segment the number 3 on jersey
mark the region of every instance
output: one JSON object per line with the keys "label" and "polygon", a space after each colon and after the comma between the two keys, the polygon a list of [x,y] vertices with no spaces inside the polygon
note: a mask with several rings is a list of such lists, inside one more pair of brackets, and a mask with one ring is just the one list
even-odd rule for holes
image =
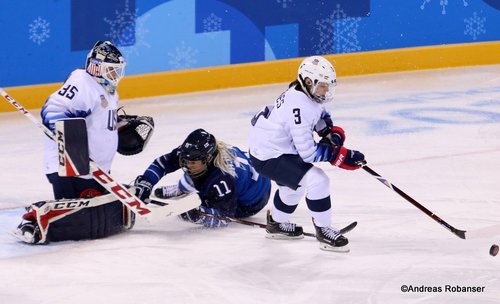
{"label": "number 3 on jersey", "polygon": [[301,124],[300,108],[294,108],[293,110],[294,118],[295,118],[294,120],[295,124]]}

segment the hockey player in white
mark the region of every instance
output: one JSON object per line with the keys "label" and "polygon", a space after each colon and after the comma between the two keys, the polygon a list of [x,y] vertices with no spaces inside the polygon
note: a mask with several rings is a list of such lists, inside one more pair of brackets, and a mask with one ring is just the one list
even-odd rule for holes
{"label": "hockey player in white", "polygon": [[[62,118],[79,117],[86,119],[90,158],[94,160],[104,171],[109,171],[113,159],[116,153],[118,144],[117,125],[118,94],[116,88],[119,82],[124,77],[125,62],[119,51],[108,41],[98,41],[87,58],[86,69],[77,69],[72,72],[61,88],[50,96],[42,108],[41,114],[44,124],[54,131],[54,122]],[[44,173],[48,175],[58,171],[58,159],[57,146],[54,141],[47,138],[45,146],[44,161]]]}
{"label": "hockey player in white", "polygon": [[[110,41],[98,41],[87,55],[85,69],[77,69],[72,72],[59,90],[49,96],[41,111],[43,123],[51,130],[55,130],[55,121],[66,118],[85,118],[90,158],[104,170],[109,172],[114,157],[117,151],[125,150],[128,155],[143,149],[131,149],[126,146],[126,142],[117,131],[118,116],[117,111],[119,98],[116,89],[119,82],[124,77],[125,61],[120,51]],[[26,222],[20,223],[18,230],[26,242],[35,243],[47,243],[51,241],[90,239],[104,237],[131,227],[133,223],[133,215],[123,204],[116,200],[111,199],[109,203],[100,206],[73,211],[63,214],[59,212],[44,213],[42,223],[52,223],[44,233],[40,233],[40,213],[47,202],[43,201],[33,204],[23,218]],[[107,191],[90,176],[76,177],[63,177],[58,174],[59,159],[56,143],[47,137],[44,154],[44,172],[52,186],[55,200],[95,197]],[[128,137],[131,133],[129,127],[124,127]],[[127,116],[122,116],[126,122],[119,122],[123,125],[127,125]]]}
{"label": "hockey player in white", "polygon": [[[289,221],[301,198],[305,195],[308,208],[312,216],[320,249],[345,252],[349,251],[347,245],[349,241],[332,226],[332,219],[329,178],[321,169],[312,165],[313,162],[326,161],[337,167],[350,170],[358,169],[364,160],[364,155],[358,151],[346,149],[343,145],[345,138],[345,134],[342,128],[333,125],[330,115],[324,108],[324,104],[333,100],[336,83],[336,73],[332,65],[322,56],[312,56],[303,60],[299,67],[297,79],[291,83],[288,89],[278,97],[274,104],[267,106],[252,118],[249,139],[249,148],[252,162],[257,172],[275,181],[278,185],[271,208],[268,212],[266,229],[268,238],[303,238],[303,228]],[[314,131],[323,138],[318,144],[314,138]]]}

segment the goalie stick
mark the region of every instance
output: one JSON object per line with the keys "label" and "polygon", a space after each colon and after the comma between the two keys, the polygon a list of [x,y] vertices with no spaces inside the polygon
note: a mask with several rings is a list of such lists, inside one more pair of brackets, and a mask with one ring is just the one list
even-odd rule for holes
{"label": "goalie stick", "polygon": [[[207,213],[201,212],[201,214],[206,216],[215,217],[219,219],[224,220],[231,222],[240,224],[264,229],[266,228],[266,224],[264,224],[247,220],[239,219],[231,217],[220,215],[209,214]],[[339,228],[339,233],[341,234],[345,234],[349,232],[354,229],[357,225],[357,222],[355,221],[340,229]],[[302,233],[306,236],[315,238],[317,236],[313,233],[304,232]]]}
{"label": "goalie stick", "polygon": [[455,235],[462,239],[466,239],[466,231],[458,229],[452,226],[431,211],[429,210],[407,194],[391,183],[386,179],[373,170],[364,163],[359,165],[367,172],[373,176],[383,184],[389,188],[394,191],[406,200],[415,206],[442,226],[444,227]]}
{"label": "goalie stick", "polygon": [[[148,221],[152,222],[160,220],[171,215],[171,211],[167,209],[163,209],[160,207],[150,207],[143,202],[123,186],[115,181],[112,177],[101,169],[94,161],[90,160],[90,173],[92,177],[108,191],[114,195],[119,200],[134,212],[137,216],[146,218]],[[43,131],[48,136],[53,140],[55,140],[54,134],[44,125],[38,120],[26,109],[13,98],[6,93],[1,87],[0,89],[0,93],[4,99],[12,105],[29,119]],[[163,199],[155,198],[156,201],[163,201]],[[169,204],[166,200],[165,203]]]}

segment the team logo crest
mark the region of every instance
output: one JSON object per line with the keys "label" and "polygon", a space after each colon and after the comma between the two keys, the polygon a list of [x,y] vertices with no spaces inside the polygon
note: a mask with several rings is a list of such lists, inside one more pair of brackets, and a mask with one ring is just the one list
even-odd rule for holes
{"label": "team logo crest", "polygon": [[101,107],[103,108],[107,108],[109,103],[108,102],[105,98],[104,95],[100,95],[101,103]]}

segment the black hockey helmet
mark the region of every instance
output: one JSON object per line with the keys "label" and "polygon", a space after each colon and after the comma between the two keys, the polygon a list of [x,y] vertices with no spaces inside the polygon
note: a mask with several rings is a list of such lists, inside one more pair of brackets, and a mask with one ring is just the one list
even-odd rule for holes
{"label": "black hockey helmet", "polygon": [[[190,133],[180,147],[180,151],[179,158],[180,166],[192,177],[198,177],[204,174],[208,170],[208,166],[212,163],[217,153],[217,146],[215,138],[213,135],[202,129],[197,129]],[[204,171],[194,174],[190,173],[187,164],[188,161],[197,161],[201,160],[206,167]]]}

